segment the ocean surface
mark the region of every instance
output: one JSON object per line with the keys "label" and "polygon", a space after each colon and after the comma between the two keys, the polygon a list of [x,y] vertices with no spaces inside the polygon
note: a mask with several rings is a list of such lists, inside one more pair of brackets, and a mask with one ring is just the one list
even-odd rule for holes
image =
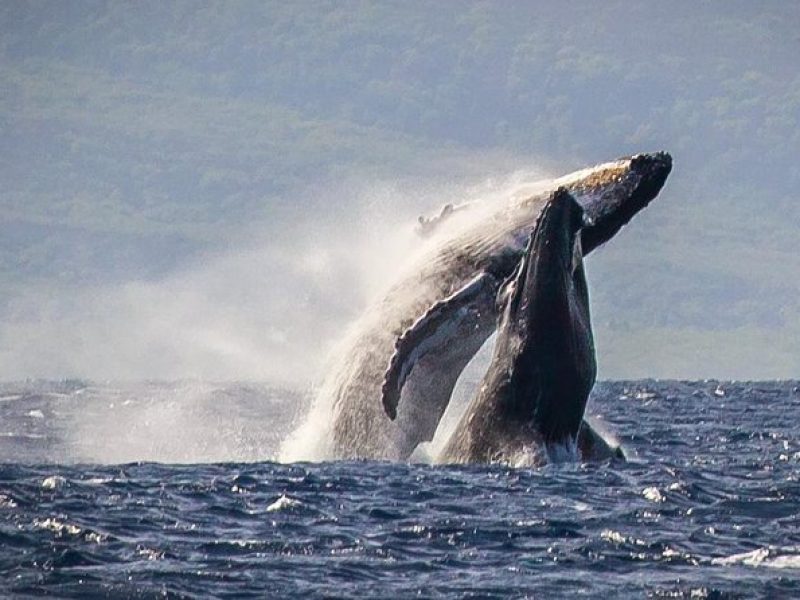
{"label": "ocean surface", "polygon": [[535,469],[482,466],[458,467],[370,462],[274,463],[281,442],[308,407],[308,392],[265,385],[186,382],[119,384],[66,381],[0,384],[0,597],[321,597],[396,598],[415,597],[800,598],[800,391],[798,382],[688,382],[666,381],[602,382],[595,387],[588,414],[622,443],[631,459],[627,463],[557,464]]}

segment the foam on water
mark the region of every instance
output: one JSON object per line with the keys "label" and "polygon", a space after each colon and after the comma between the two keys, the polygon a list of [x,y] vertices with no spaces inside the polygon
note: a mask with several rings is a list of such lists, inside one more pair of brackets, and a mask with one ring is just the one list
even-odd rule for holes
{"label": "foam on water", "polygon": [[800,551],[797,547],[789,548],[774,549],[768,548],[759,548],[750,552],[741,553],[721,558],[716,558],[711,561],[713,565],[730,566],[740,564],[753,567],[763,567],[779,569],[800,569]]}
{"label": "foam on water", "polygon": [[279,498],[269,505],[266,509],[267,512],[276,512],[285,510],[301,506],[302,504],[299,500],[288,497],[282,494]]}

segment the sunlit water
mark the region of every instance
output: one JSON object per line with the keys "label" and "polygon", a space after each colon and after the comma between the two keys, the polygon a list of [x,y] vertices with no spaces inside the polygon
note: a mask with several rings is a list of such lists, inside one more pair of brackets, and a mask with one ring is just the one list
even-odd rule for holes
{"label": "sunlit water", "polygon": [[800,438],[800,393],[797,382],[740,383],[639,381],[597,384],[589,412],[603,428],[615,434],[633,459],[625,464],[559,464],[531,470],[493,466],[453,467],[365,462],[278,464],[270,461],[308,405],[308,392],[253,384],[144,383],[121,386],[77,382],[5,384],[0,391],[0,596],[49,594],[61,597],[210,597],[510,597],[800,597]]}

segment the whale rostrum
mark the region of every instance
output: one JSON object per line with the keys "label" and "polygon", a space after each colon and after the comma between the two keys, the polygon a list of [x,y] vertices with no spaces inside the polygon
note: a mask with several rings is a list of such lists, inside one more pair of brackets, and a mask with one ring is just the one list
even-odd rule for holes
{"label": "whale rostrum", "polygon": [[[333,458],[407,459],[419,443],[431,440],[448,404],[456,382],[463,369],[495,329],[498,315],[498,292],[519,264],[537,219],[554,190],[564,187],[584,210],[586,222],[579,235],[586,254],[609,239],[658,194],[671,169],[671,157],[664,152],[627,157],[575,172],[540,186],[534,193],[512,196],[503,201],[476,203],[447,212],[447,219],[430,232],[430,249],[421,260],[392,286],[382,300],[366,310],[336,368],[329,373],[321,389],[333,402],[331,453]],[[591,431],[586,441],[599,449],[602,443]]]}

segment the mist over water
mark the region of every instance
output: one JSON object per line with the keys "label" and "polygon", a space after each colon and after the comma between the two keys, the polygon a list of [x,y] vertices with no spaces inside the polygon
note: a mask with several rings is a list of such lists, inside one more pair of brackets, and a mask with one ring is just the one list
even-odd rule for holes
{"label": "mist over water", "polygon": [[[320,385],[327,373],[345,359],[347,340],[363,326],[362,313],[430,248],[415,230],[419,214],[436,215],[445,204],[468,202],[490,203],[516,193],[530,193],[543,178],[540,172],[522,170],[476,181],[346,183],[322,192],[321,210],[290,222],[255,224],[221,251],[207,254],[164,278],[59,290],[46,294],[31,294],[9,299],[8,317],[0,323],[0,381],[77,379],[87,382],[87,390],[72,390],[54,405],[51,389],[27,408],[58,421],[59,436],[69,442],[46,454],[47,460],[112,463],[130,461],[201,462],[227,460],[322,460],[328,456],[325,446],[331,406]],[[260,436],[247,421],[260,416],[226,412],[227,383],[260,382],[286,390],[282,419],[275,421],[281,398],[255,396],[270,404],[270,419],[257,425],[271,433]],[[474,383],[460,385],[454,405],[464,407],[488,355],[481,353],[463,379]]]}
{"label": "mist over water", "polygon": [[392,280],[399,266],[419,242],[413,230],[418,210],[464,199],[451,185],[412,190],[380,182],[370,185],[350,185],[325,193],[321,211],[290,222],[256,224],[217,253],[208,254],[158,280],[133,280],[87,288],[68,287],[32,293],[8,300],[7,317],[0,324],[0,380],[17,380],[31,377],[129,380],[194,378],[239,380],[244,379],[299,383],[316,381],[324,357],[344,329],[374,295]]}
{"label": "mist over water", "polygon": [[[374,361],[379,354],[369,354],[373,347],[364,347],[364,344],[382,344],[387,340],[379,341],[385,327],[393,327],[385,317],[389,310],[383,303],[387,301],[378,296],[374,305],[370,306],[352,323],[331,354],[321,383],[315,394],[315,400],[305,420],[285,441],[279,454],[281,462],[318,461],[337,457],[331,448],[334,416],[343,387],[364,377],[363,360]],[[456,211],[446,219],[435,224],[435,234],[428,240],[419,239],[405,256],[393,265],[393,282],[400,285],[394,288],[390,297],[397,307],[412,305],[416,298],[426,297],[426,290],[419,287],[424,284],[414,276],[428,260],[434,260],[443,246],[461,232],[474,230],[485,223],[486,228],[498,227],[497,207],[507,207],[509,197],[527,197],[551,182],[523,181],[517,175],[494,189],[486,189],[479,195],[471,198],[465,194],[463,199],[471,204],[468,210]],[[391,432],[371,432],[384,443],[392,445]],[[383,372],[378,368],[374,373],[378,379]],[[428,307],[423,307],[419,314],[410,316],[421,316]],[[374,402],[380,402],[379,393],[375,394]]]}

